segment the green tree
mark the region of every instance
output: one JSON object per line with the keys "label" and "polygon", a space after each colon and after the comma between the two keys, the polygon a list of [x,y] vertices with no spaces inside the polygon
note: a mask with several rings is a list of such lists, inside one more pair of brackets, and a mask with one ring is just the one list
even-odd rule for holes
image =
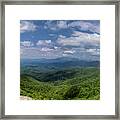
{"label": "green tree", "polygon": [[64,99],[71,99],[75,97],[77,97],[77,96],[79,93],[79,87],[75,85],[73,86],[71,86],[65,94],[64,97]]}

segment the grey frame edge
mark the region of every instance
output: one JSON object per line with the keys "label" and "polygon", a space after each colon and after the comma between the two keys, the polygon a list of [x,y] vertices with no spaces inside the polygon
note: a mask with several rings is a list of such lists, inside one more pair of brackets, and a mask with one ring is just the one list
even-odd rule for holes
{"label": "grey frame edge", "polygon": [[[1,72],[0,77],[1,78],[0,85],[0,119],[38,119],[110,119],[119,120],[120,118],[120,111],[119,100],[120,102],[119,95],[119,66],[119,57],[120,59],[119,50],[120,52],[119,46],[119,42],[120,38],[119,34],[120,34],[119,30],[120,26],[120,1],[118,0],[87,0],[75,0],[77,1],[71,0],[63,0],[59,1],[55,0],[35,1],[3,1],[5,0],[1,1],[1,21],[0,19],[1,25],[1,33],[0,50],[0,56],[1,60],[0,61],[0,68]],[[37,5],[35,4],[44,5],[65,5],[78,5],[76,4],[85,5],[115,5],[115,64],[116,62],[115,67],[115,115],[5,115],[5,5]]]}

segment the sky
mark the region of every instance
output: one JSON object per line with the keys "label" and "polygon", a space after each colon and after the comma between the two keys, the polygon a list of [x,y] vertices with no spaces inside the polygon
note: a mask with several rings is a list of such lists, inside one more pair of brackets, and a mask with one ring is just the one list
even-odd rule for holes
{"label": "sky", "polygon": [[50,59],[54,59],[62,57],[68,57],[77,58],[81,60],[88,60],[95,61],[100,59],[100,21],[98,20],[21,20],[20,23],[20,53],[21,59],[43,59],[41,58]]}

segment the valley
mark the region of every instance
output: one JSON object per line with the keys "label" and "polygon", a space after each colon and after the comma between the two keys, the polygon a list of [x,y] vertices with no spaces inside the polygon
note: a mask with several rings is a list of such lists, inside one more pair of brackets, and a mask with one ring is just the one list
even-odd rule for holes
{"label": "valley", "polygon": [[34,100],[99,100],[100,98],[100,74],[99,61],[83,61],[76,59],[60,58],[58,59],[53,59],[29,60],[21,60],[21,66],[20,85],[20,95],[22,96],[26,96],[31,98]]}

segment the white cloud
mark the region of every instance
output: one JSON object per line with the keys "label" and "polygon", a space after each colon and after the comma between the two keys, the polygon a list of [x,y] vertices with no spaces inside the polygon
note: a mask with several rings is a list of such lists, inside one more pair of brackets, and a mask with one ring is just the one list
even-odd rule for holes
{"label": "white cloud", "polygon": [[59,38],[66,38],[66,36],[60,35],[59,34]]}
{"label": "white cloud", "polygon": [[63,52],[65,54],[71,54],[75,53],[75,50],[68,50]]}
{"label": "white cloud", "polygon": [[54,46],[55,51],[57,49],[59,48],[56,46]]}
{"label": "white cloud", "polygon": [[45,40],[45,42],[49,44],[50,42],[51,44],[51,40]]}
{"label": "white cloud", "polygon": [[79,46],[80,44],[80,40],[76,40],[76,38],[74,37],[70,37],[68,38],[58,38],[57,43],[63,46],[68,46],[66,45],[71,46]]}
{"label": "white cloud", "polygon": [[20,42],[21,46],[26,47],[30,47],[35,45],[30,41],[22,41]]}
{"label": "white cloud", "polygon": [[76,28],[76,27],[80,30],[93,32],[96,33],[94,32],[99,33],[100,33],[100,25],[95,23],[95,22],[84,21],[80,20],[79,21],[75,21],[68,23],[68,21],[62,20],[55,21],[53,20],[54,21],[50,20],[52,21],[47,21],[45,24],[44,28],[47,29],[54,30],[52,31],[56,30],[70,28]]}
{"label": "white cloud", "polygon": [[66,50],[62,49],[56,49],[56,50],[51,48],[45,47],[40,48],[36,47],[38,48],[34,47],[24,47],[22,48],[21,49],[21,57],[24,58],[33,58],[31,59],[36,58],[34,59],[39,58],[54,59],[60,57],[65,57],[70,56],[68,57],[72,56],[71,57],[79,58],[81,60],[99,60],[100,50],[101,49],[89,49],[74,47],[76,48],[69,48],[69,49],[67,48]]}
{"label": "white cloud", "polygon": [[64,54],[63,52],[62,56],[65,57],[70,56],[68,54]]}
{"label": "white cloud", "polygon": [[20,24],[20,32],[22,33],[31,31],[35,31],[37,28],[37,27],[33,22],[27,21],[21,21]]}
{"label": "white cloud", "polygon": [[73,36],[77,37],[84,41],[94,42],[92,41],[96,42],[94,41],[99,42],[100,40],[100,35],[96,34],[97,33],[91,34],[85,33],[77,31],[74,31],[72,35]]}
{"label": "white cloud", "polygon": [[86,52],[95,52],[97,50],[95,49],[86,49]]}
{"label": "white cloud", "polygon": [[53,20],[49,20],[45,22],[44,29],[56,30],[56,26],[55,22],[51,21]]}
{"label": "white cloud", "polygon": [[43,46],[51,44],[52,41],[50,40],[40,40],[35,44],[38,46],[42,46],[43,44]]}
{"label": "white cloud", "polygon": [[49,36],[53,37],[57,35],[55,34],[49,34]]}
{"label": "white cloud", "polygon": [[91,53],[91,55],[100,55],[100,50],[98,49],[86,49],[86,52]]}
{"label": "white cloud", "polygon": [[68,27],[67,24],[67,22],[65,21],[57,21],[57,26],[59,29],[63,29]]}
{"label": "white cloud", "polygon": [[90,34],[77,31],[74,31],[72,35],[72,37],[64,38],[59,37],[57,41],[57,43],[63,46],[68,46],[66,45],[71,46],[78,46],[88,44],[93,44],[93,45],[97,44],[95,45],[99,44],[100,38],[100,36],[96,34]]}
{"label": "white cloud", "polygon": [[87,31],[100,33],[100,26],[98,25],[96,25],[92,23],[85,21],[73,21],[75,22],[71,22],[71,23],[67,25],[70,27],[79,27],[80,30]]}
{"label": "white cloud", "polygon": [[43,44],[43,42],[44,41],[40,40],[36,43],[37,46],[38,44],[38,46]]}
{"label": "white cloud", "polygon": [[54,59],[59,57],[62,56],[62,52],[58,50],[55,50],[50,48],[44,47],[40,48],[32,47],[33,48],[29,47],[31,48],[21,48],[22,54],[21,53],[21,58],[33,58],[31,59],[41,58]]}
{"label": "white cloud", "polygon": [[52,21],[47,21],[45,24],[44,29],[49,29],[54,31],[55,30],[64,29],[68,27],[67,22],[67,21],[60,20],[56,21],[54,21],[50,20]]}
{"label": "white cloud", "polygon": [[49,52],[47,51],[51,51],[54,50],[46,47],[43,48],[39,51]]}

